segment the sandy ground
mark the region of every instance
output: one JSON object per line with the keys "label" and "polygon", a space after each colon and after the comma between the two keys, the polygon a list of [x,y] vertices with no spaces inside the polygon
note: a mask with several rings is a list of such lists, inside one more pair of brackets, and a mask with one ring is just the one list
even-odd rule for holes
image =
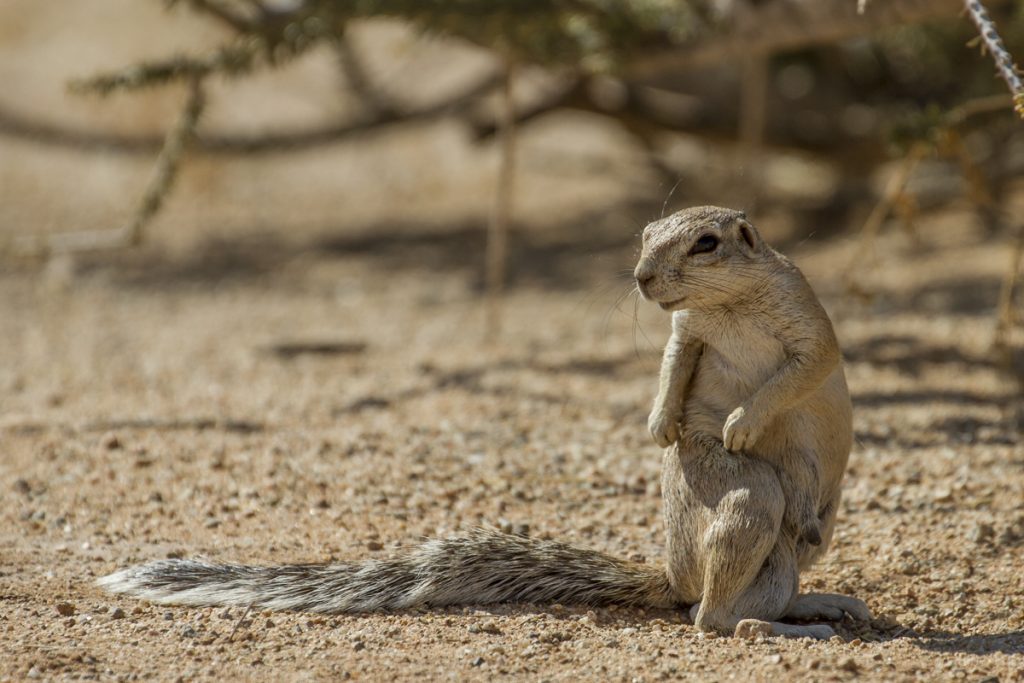
{"label": "sandy ground", "polygon": [[[986,237],[959,203],[926,217],[926,247],[914,248],[896,230],[886,233],[862,278],[876,299],[864,304],[843,293],[838,272],[854,252],[850,240],[797,233],[778,215],[765,216],[761,228],[803,266],[835,319],[854,399],[856,437],[837,536],[826,560],[803,578],[805,590],[844,592],[865,599],[877,617],[870,623],[834,623],[841,636],[829,642],[701,638],[681,612],[512,605],[334,617],[161,607],[103,595],[92,580],[131,562],[175,555],[264,563],[383,557],[416,540],[489,524],[657,563],[662,553],[658,450],[644,428],[667,322],[661,313],[626,297],[638,226],[659,213],[664,187],[627,202],[654,180],[637,150],[588,118],[542,123],[524,136],[520,213],[502,338],[485,346],[479,267],[494,157],[447,122],[298,155],[256,159],[196,159],[142,251],[0,267],[0,680],[335,680],[492,679],[581,680],[1024,680],[1024,448],[1020,444],[1020,386],[987,355],[998,283],[1009,259],[1005,241]],[[149,158],[88,154],[0,138],[0,231],[7,234],[112,225],[126,217],[149,168]],[[82,104],[60,95],[60,78],[143,54],[159,54],[174,41],[124,37],[72,60],[53,58],[39,40],[61,22],[21,1],[9,4],[0,49],[32,60],[0,60],[14,94],[2,103],[50,120],[158,131],[172,96]],[[97,38],[113,2],[69,10],[82,30],[59,35],[81,47]],[[294,91],[276,110],[286,122],[301,123],[328,107],[289,80]],[[244,107],[227,103],[210,125],[231,125]],[[725,200],[683,188],[676,203]],[[296,82],[331,73],[315,59]],[[187,23],[167,30],[199,41]],[[257,86],[229,86],[258,99]]]}

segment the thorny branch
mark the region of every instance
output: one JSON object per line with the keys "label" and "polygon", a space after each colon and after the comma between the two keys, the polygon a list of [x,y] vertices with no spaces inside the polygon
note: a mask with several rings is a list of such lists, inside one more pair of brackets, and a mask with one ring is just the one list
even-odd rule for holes
{"label": "thorny branch", "polygon": [[145,192],[142,200],[126,231],[127,243],[133,247],[141,243],[144,229],[160,209],[177,176],[183,153],[188,143],[193,136],[206,103],[202,78],[194,77],[189,82],[188,96],[181,115],[168,134],[163,148],[157,160],[154,174]]}
{"label": "thorny branch", "polygon": [[1012,366],[1011,341],[1011,332],[1016,323],[1014,300],[1024,256],[1024,222],[1019,222],[1016,229],[1008,276],[1004,280],[1001,287],[997,312],[997,320],[993,343],[994,350],[999,353],[1004,366]]}
{"label": "thorny branch", "polygon": [[1015,111],[1024,119],[1024,84],[1014,63],[984,5],[978,0],[965,0],[965,6],[970,16],[978,29],[981,41],[995,62],[999,73],[1007,85],[1013,98]]}
{"label": "thorny branch", "polygon": [[511,219],[516,161],[516,115],[513,91],[515,67],[511,59],[507,57],[501,98],[498,133],[500,144],[500,155],[492,213],[488,231],[486,260],[488,303],[485,333],[486,341],[493,342],[500,336],[501,304],[506,275],[507,248],[509,224]]}
{"label": "thorny branch", "polygon": [[882,196],[869,215],[862,228],[858,245],[853,257],[845,270],[844,277],[848,289],[853,293],[865,295],[855,277],[864,272],[864,264],[868,262],[876,238],[884,222],[902,194],[916,167],[929,150],[928,146],[921,141],[912,146],[896,171],[889,179]]}
{"label": "thorny branch", "polygon": [[333,45],[335,51],[348,88],[355,93],[366,107],[377,117],[385,117],[396,113],[396,109],[388,96],[372,83],[359,55],[352,45],[347,33],[338,36]]}
{"label": "thorny branch", "polygon": [[165,137],[164,143],[156,162],[153,175],[136,210],[127,226],[111,230],[69,232],[16,242],[16,251],[33,255],[46,255],[57,253],[89,251],[137,246],[142,243],[145,229],[161,208],[176,179],[185,148],[193,137],[206,103],[202,76],[194,75],[189,79],[187,97],[180,116]]}

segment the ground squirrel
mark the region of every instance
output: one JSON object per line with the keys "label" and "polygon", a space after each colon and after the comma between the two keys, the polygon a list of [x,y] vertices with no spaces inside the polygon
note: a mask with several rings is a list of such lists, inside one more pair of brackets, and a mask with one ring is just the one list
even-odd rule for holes
{"label": "ground squirrel", "polygon": [[[686,409],[695,413],[689,425],[717,423],[731,396],[735,400],[721,431],[726,450],[760,456],[775,466],[787,502],[783,522],[798,530],[802,539],[814,546],[820,545],[818,448],[823,437],[834,439],[841,450],[850,440],[849,422],[829,424],[824,435],[811,412],[819,405],[846,406],[845,390],[838,345],[829,319],[798,269],[782,256],[765,245],[742,213],[701,206],[645,228],[643,253],[634,273],[641,294],[672,313],[672,333],[664,352],[658,393],[647,425],[657,444],[667,448],[679,438],[688,395],[697,397]],[[733,335],[742,340],[742,352],[731,359],[724,338]],[[742,333],[737,327],[751,327],[755,333]],[[696,375],[703,388],[691,387]],[[737,372],[737,363],[748,365],[744,372]]]}
{"label": "ground squirrel", "polygon": [[[685,210],[647,227],[638,275],[642,292],[671,310],[688,308],[670,345],[703,344],[703,354],[684,352],[665,364],[663,420],[654,425],[658,439],[672,441],[665,451],[662,486],[668,548],[666,569],[623,560],[562,543],[481,529],[460,537],[429,541],[391,560],[258,567],[187,560],[163,560],[125,569],[98,580],[108,590],[167,604],[249,606],[334,613],[495,602],[557,602],[565,604],[620,604],[667,608],[689,606],[697,627],[706,631],[828,637],[834,634],[827,625],[790,625],[774,621],[786,617],[804,620],[871,617],[863,601],[836,594],[797,594],[799,572],[824,552],[831,538],[851,436],[849,400],[829,321],[797,268],[766,246],[740,212],[710,207]],[[821,528],[821,544],[809,545],[794,524],[783,524],[788,499],[815,501]],[[697,268],[709,240],[694,248],[706,235],[714,236],[717,267]],[[818,467],[810,467],[793,453],[812,458]],[[751,455],[731,453],[725,442]]]}

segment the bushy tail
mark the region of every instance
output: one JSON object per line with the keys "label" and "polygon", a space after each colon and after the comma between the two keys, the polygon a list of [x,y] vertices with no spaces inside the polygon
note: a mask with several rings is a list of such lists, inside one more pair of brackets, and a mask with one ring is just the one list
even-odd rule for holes
{"label": "bushy tail", "polygon": [[643,564],[623,561],[595,551],[579,549],[561,542],[538,540],[480,528],[463,537],[428,541],[396,559],[345,563],[294,565],[263,567],[209,563],[193,560],[163,560],[122,570],[97,580],[105,589],[164,604],[253,606],[265,609],[339,613],[431,606],[512,602],[580,604],[617,604],[651,607],[674,607],[677,603],[664,571]]}

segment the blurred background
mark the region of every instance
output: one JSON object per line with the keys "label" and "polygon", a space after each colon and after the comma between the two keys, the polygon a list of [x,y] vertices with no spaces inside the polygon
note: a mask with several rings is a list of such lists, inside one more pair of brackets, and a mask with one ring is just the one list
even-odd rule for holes
{"label": "blurred background", "polygon": [[[994,21],[1010,53],[1024,51],[1024,12],[1019,3],[993,1],[968,15],[958,2],[747,2],[441,3],[219,0],[159,3],[94,0],[63,6],[11,0],[0,9],[3,92],[0,96],[0,240],[3,256],[4,401],[13,422],[42,415],[92,419],[137,412],[257,417],[271,407],[302,416],[322,395],[291,397],[261,370],[265,355],[302,361],[306,379],[338,384],[322,414],[378,401],[380,377],[344,366],[326,380],[320,361],[368,363],[374,352],[399,352],[399,368],[432,366],[448,353],[485,362],[545,349],[571,357],[628,352],[652,369],[667,328],[659,312],[639,304],[629,276],[643,225],[683,206],[714,203],[747,210],[767,238],[805,268],[847,338],[848,359],[875,363],[959,363],[1014,381],[1014,284],[1020,262],[1023,142],[1012,96],[1015,75],[1000,77],[998,35],[983,46],[977,22]],[[252,377],[261,391],[236,392],[238,377]],[[939,344],[926,330],[937,325],[956,338]]]}
{"label": "blurred background", "polygon": [[[316,398],[288,396],[258,366],[268,355],[309,363],[310,380],[338,383],[325,412],[377,400],[379,377],[344,366],[327,380],[320,362],[366,363],[374,352],[404,352],[398,367],[431,366],[450,352],[486,363],[540,349],[572,355],[629,353],[653,369],[667,328],[659,312],[640,304],[629,276],[644,224],[686,205],[716,204],[745,209],[769,241],[803,265],[838,323],[851,361],[958,362],[1015,380],[1015,277],[1020,265],[1023,141],[1012,95],[1015,75],[1000,77],[997,28],[1011,54],[1024,51],[1024,12],[1019,3],[991,1],[969,15],[959,2],[645,1],[512,4],[222,0],[143,2],[95,0],[63,6],[11,0],[1,7],[0,232],[8,361],[2,369],[8,414],[110,417],[126,412],[260,416],[270,407],[303,416]],[[939,349],[925,329],[937,325],[956,334]],[[264,391],[237,392],[231,384],[251,375]],[[977,22],[993,21],[983,46]],[[896,333],[898,319],[915,329]]]}

